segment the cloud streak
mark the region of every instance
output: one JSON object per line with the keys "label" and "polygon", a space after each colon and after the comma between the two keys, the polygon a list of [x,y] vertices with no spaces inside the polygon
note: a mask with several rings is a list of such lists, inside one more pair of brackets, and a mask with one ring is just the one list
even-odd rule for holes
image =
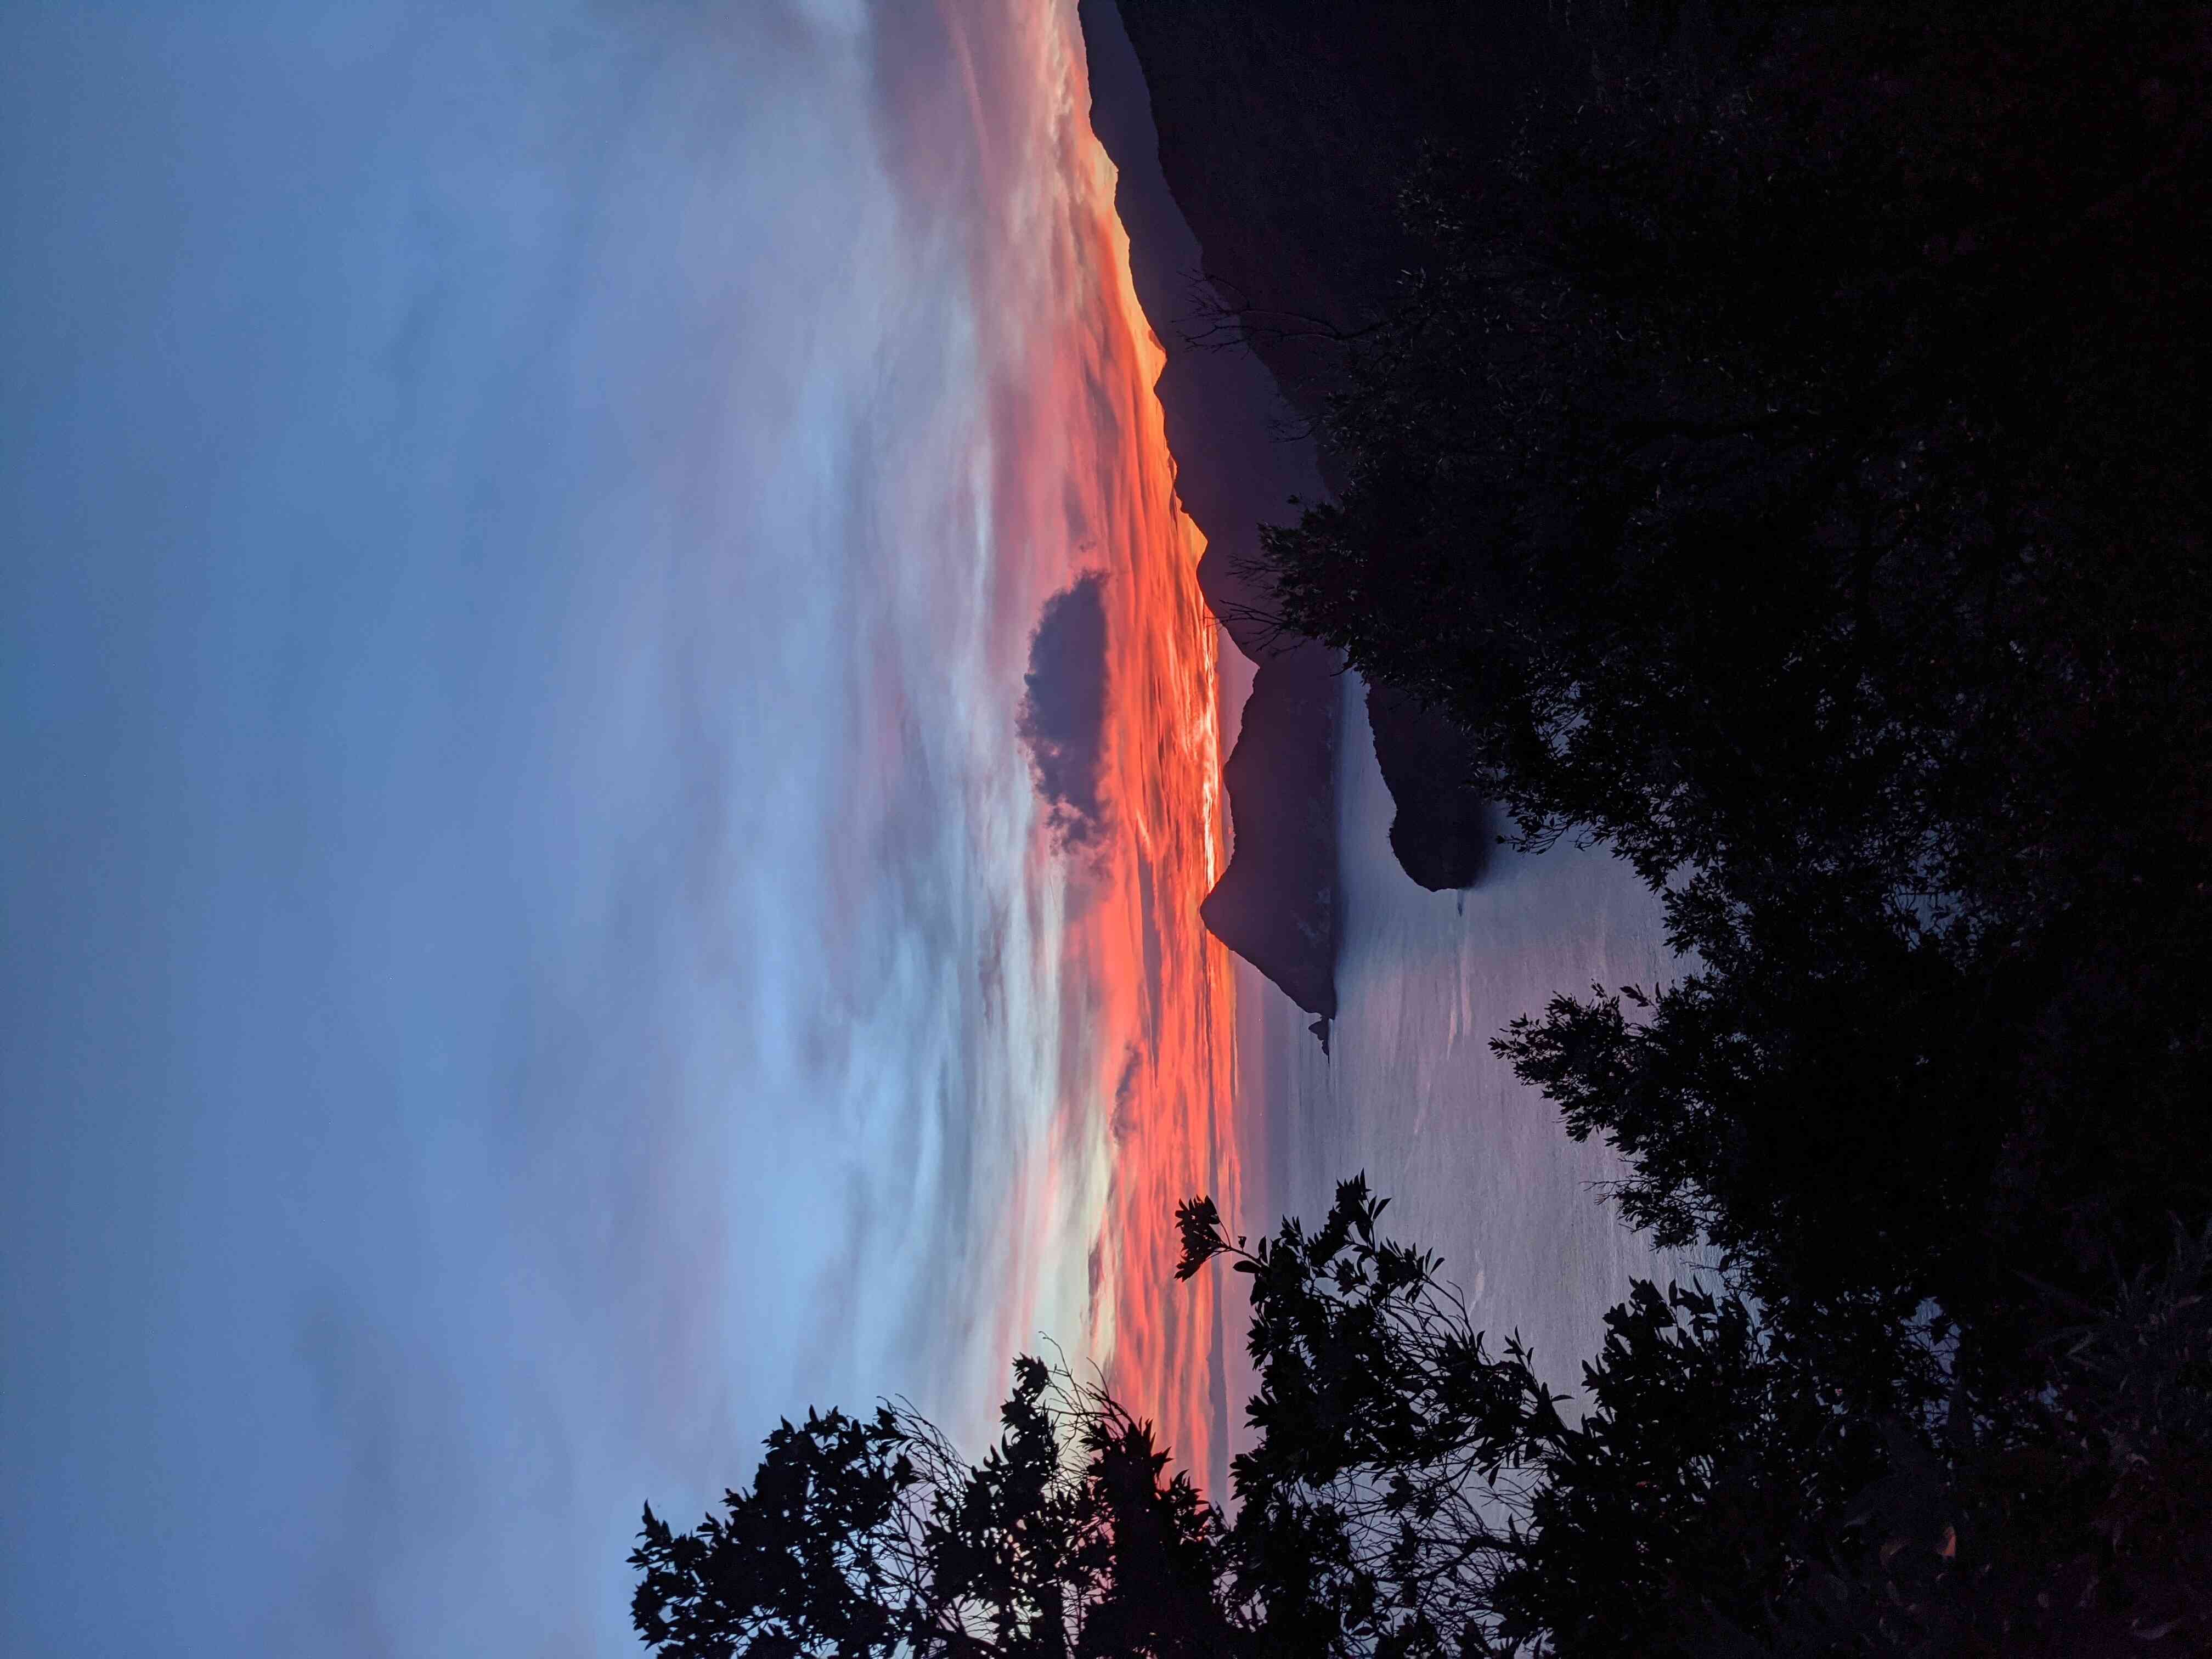
{"label": "cloud streak", "polygon": [[[218,8],[14,7],[0,24],[0,154],[6,155],[0,500],[16,539],[0,641],[4,1030],[11,1084],[0,1155],[25,1195],[3,1218],[10,1349],[41,1357],[11,1378],[0,1647],[70,1651],[91,1605],[113,1639],[185,1654],[599,1652],[623,1644],[624,1554],[640,1499],[689,1512],[747,1473],[758,1433],[805,1403],[900,1391],[980,1442],[1011,1352],[1044,1329],[1107,1363],[1185,1449],[1206,1446],[1210,1301],[1169,1287],[1168,1206],[1221,1180],[1225,965],[1194,924],[1218,836],[1211,643],[1150,385],[1158,372],[1088,125],[1073,7],[432,5]],[[1042,607],[1095,567],[1109,656],[1095,776],[1108,896],[1077,903],[1017,726]]]}

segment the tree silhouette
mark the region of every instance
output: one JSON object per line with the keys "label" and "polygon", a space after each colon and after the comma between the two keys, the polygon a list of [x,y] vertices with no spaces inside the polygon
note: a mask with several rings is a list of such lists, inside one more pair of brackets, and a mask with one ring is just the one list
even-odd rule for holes
{"label": "tree silhouette", "polygon": [[1185,1276],[1223,1255],[1251,1277],[1250,1349],[1261,1384],[1247,1413],[1258,1443],[1231,1466],[1239,1510],[1233,1542],[1244,1593],[1317,1638],[1312,1653],[1657,1652],[1724,1613],[1749,1623],[1818,1546],[1814,1516],[1875,1477],[1882,1466],[1879,1437],[1732,1294],[1643,1282],[1607,1316],[1604,1348],[1583,1375],[1589,1410],[1571,1425],[1516,1335],[1494,1353],[1432,1255],[1377,1235],[1384,1201],[1358,1179],[1340,1184],[1328,1218],[1310,1233],[1294,1220],[1251,1251],[1225,1235],[1212,1204],[1199,1200],[1180,1210]]}
{"label": "tree silhouette", "polygon": [[1676,976],[1528,1010],[1496,1042],[1522,1079],[1628,1160],[1619,1207],[1663,1243],[1712,1245],[1726,1264],[1717,1285],[1632,1288],[1569,1409],[1516,1336],[1493,1346],[1431,1255],[1377,1233],[1384,1202],[1349,1181],[1317,1229],[1291,1221],[1249,1249],[1204,1198],[1182,1206],[1182,1278],[1224,1260],[1250,1284],[1255,1393],[1225,1515],[1102,1387],[1021,1360],[996,1447],[975,1465],[906,1407],[781,1425],[749,1486],[684,1534],[646,1511],[634,1620],[665,1656],[1430,1656],[2088,1655],[2212,1651],[2212,1022],[2200,982],[2212,921],[2211,447],[2212,31],[2201,4],[1656,3],[1589,0],[1574,27],[1593,71],[1581,94],[1535,110],[1504,167],[1433,160],[1405,195],[1425,252],[1397,306],[1346,346],[1348,386],[1326,423],[1350,483],[1263,540],[1280,623],[1341,649],[1364,676],[1451,715],[1529,851],[1570,836],[1607,843],[1663,895]]}
{"label": "tree silhouette", "polygon": [[1182,1474],[1168,1477],[1151,1431],[1099,1388],[1028,1357],[1017,1361],[1000,1441],[979,1464],[966,1464],[936,1427],[908,1408],[885,1405],[865,1420],[834,1410],[774,1431],[750,1488],[726,1492],[722,1512],[678,1534],[647,1507],[632,1565],[640,1571],[632,1620],[645,1642],[670,1659],[784,1659],[835,1655],[1001,1656],[1005,1659],[1079,1659],[1104,1654],[1195,1655],[1235,1652],[1237,1629],[1215,1593],[1224,1571],[1224,1528]]}
{"label": "tree silhouette", "polygon": [[1528,849],[1571,836],[1608,844],[1662,893],[1681,975],[1625,1012],[1618,988],[1530,1012],[1502,1050],[1564,1108],[1574,1133],[1607,1136],[1632,1159],[1627,1210],[1674,1239],[1709,1233],[1730,1251],[1772,1317],[1864,1334],[1931,1302],[1965,1327],[1968,1368],[2001,1389],[2046,1330],[2019,1270],[2078,1292],[2162,1250],[2167,1215],[2212,1212],[2212,1145],[2203,1113],[2212,1031],[2198,981],[2212,915],[2212,682],[2206,674],[2212,536],[2212,279],[2197,246],[2212,237],[2212,72],[2201,8],[2094,0],[2087,5],[1623,7],[1600,3],[1584,92],[1536,115],[1502,171],[1434,161],[1406,197],[1426,253],[1387,325],[1354,345],[1352,377],[1328,426],[1352,480],[1340,497],[1267,533],[1263,562],[1285,624],[1342,648],[1361,673],[1450,714]]}
{"label": "tree silhouette", "polygon": [[1232,1462],[1237,1514],[1227,1523],[1109,1394],[1031,1358],[1018,1362],[1000,1445],[972,1466],[911,1411],[885,1406],[868,1420],[832,1412],[777,1428],[752,1483],[685,1534],[646,1511],[633,1615],[646,1643],[672,1659],[844,1654],[1193,1656],[1686,1656],[2188,1652],[2212,1632],[2212,1230],[2174,1232],[2164,1260],[2088,1304],[2058,1297],[2065,1338],[2002,1419],[1951,1398],[1876,1417],[1859,1409],[1888,1352],[1802,1341],[1727,1290],[1639,1284],[1612,1311],[1571,1422],[1516,1336],[1494,1352],[1432,1255],[1378,1234],[1385,1202],[1351,1180],[1315,1230],[1291,1220],[1250,1249],[1202,1197],[1179,1208],[1184,1278],[1224,1257],[1249,1281],[1257,1390],[1246,1410],[1252,1445]]}

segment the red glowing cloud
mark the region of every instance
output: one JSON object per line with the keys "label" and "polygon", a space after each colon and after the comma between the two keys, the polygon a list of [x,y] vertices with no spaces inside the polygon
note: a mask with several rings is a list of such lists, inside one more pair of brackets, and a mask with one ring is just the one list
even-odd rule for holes
{"label": "red glowing cloud", "polygon": [[1038,1258],[1084,1240],[1089,1328],[1050,1332],[1103,1366],[1113,1387],[1201,1478],[1215,1477],[1224,1440],[1220,1317],[1211,1279],[1176,1284],[1175,1205],[1202,1192],[1238,1213],[1235,990],[1227,954],[1200,925],[1198,908],[1226,858],[1214,622],[1195,584],[1203,538],[1180,508],[1156,384],[1166,361],[1130,282],[1127,239],[1114,208],[1115,171],[1091,129],[1082,38],[1073,3],[1036,6],[1006,0],[938,13],[943,74],[922,76],[904,29],[886,153],[912,204],[971,238],[972,285],[989,374],[988,495],[1000,556],[990,580],[1012,685],[1019,687],[1035,636],[1046,599],[1098,572],[1090,591],[1103,609],[1106,684],[1082,847],[1071,849],[1041,801],[1031,880],[1066,891],[1057,940],[1062,1060],[1051,1162],[1020,1203],[1029,1215],[1079,1214],[1079,1228],[1018,1247],[1007,1305],[1049,1312],[1046,1283],[1069,1266]]}

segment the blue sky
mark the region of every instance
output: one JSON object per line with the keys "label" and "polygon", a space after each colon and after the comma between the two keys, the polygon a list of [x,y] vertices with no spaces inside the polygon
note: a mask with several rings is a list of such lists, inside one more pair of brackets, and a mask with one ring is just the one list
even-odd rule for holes
{"label": "blue sky", "polygon": [[[1080,1328],[1097,1176],[1069,1169],[1048,1109],[1070,1060],[1057,942],[1067,894],[1034,860],[1039,812],[1014,726],[1028,628],[1082,556],[1016,547],[994,495],[988,386],[1034,285],[975,280],[1019,121],[972,167],[974,69],[911,19],[890,46],[852,6],[356,3],[10,7],[0,24],[0,1167],[5,1167],[6,1536],[0,1643],[10,1654],[560,1654],[627,1650],[623,1555],[640,1500],[683,1516],[743,1475],[776,1413],[900,1389],[972,1432],[1012,1340]],[[1050,1198],[1008,1206],[1057,1157]]]}

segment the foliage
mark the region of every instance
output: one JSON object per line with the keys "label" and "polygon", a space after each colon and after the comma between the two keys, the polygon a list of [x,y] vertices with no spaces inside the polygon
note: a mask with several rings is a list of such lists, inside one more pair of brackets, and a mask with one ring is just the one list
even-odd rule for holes
{"label": "foliage", "polygon": [[1478,784],[1508,806],[1527,848],[1571,835],[1608,843],[1663,893],[1683,975],[1629,1012],[1606,990],[1517,1022],[1500,1048],[1563,1107],[1575,1133],[1606,1135],[1632,1157],[1627,1211],[1668,1237],[1719,1239],[1777,1320],[1896,1324],[1928,1300],[1968,1323],[1968,1369],[1996,1379],[2027,1363],[2044,1304],[2020,1293],[2016,1267],[2081,1291],[2112,1253],[2138,1264],[2159,1251],[2165,1216],[2212,1208],[2203,1103],[2211,1032],[2197,977],[2212,921],[2212,695],[2202,644],[2212,617],[2211,331],[2202,241],[2212,239],[2212,19],[2201,6],[2094,4],[1598,9],[1593,76],[1578,95],[1537,110],[1504,173],[1435,161],[1407,197],[1430,254],[1388,325],[1352,341],[1353,376],[1328,427],[1352,479],[1341,497],[1267,533],[1262,563],[1286,625],[1337,645],[1362,673],[1446,710],[1473,738]]}
{"label": "foliage", "polygon": [[1735,1295],[1642,1282],[1607,1315],[1605,1346],[1582,1378],[1589,1409],[1571,1425],[1516,1335],[1494,1357],[1433,1256],[1376,1236],[1382,1201],[1358,1180],[1341,1184],[1326,1222],[1310,1235],[1293,1220],[1251,1252],[1226,1238],[1209,1203],[1183,1206],[1184,1273],[1224,1255],[1252,1276],[1251,1351],[1261,1382],[1248,1413],[1257,1445],[1235,1461],[1237,1559],[1247,1593],[1272,1607],[1310,1599],[1299,1626],[1331,1631],[1330,1652],[1421,1655],[1530,1650],[1565,1654],[1668,1650],[1726,1611],[1748,1622],[1818,1554],[1820,1537],[1802,1519],[1840,1501],[1880,1470],[1882,1443]]}
{"label": "foliage", "polygon": [[2075,1321],[2051,1339],[2045,1380],[2005,1423],[1956,1413],[1933,1443],[1891,1432],[1887,1470],[1829,1518],[1834,1534],[1860,1546],[1831,1553],[1774,1604],[1764,1630],[1718,1626],[1706,1651],[1724,1656],[2038,1656],[2063,1659],[2212,1650],[2212,1225],[2194,1232],[2176,1226],[2163,1259],[2120,1282],[2094,1304],[2045,1291]]}
{"label": "foliage", "polygon": [[2212,1229],[2174,1233],[2169,1255],[2091,1304],[2047,1289],[2069,1322],[2051,1339],[2045,1381],[2001,1418],[1975,1413],[1955,1395],[1938,1409],[1875,1417],[1856,1408],[1887,1356],[1799,1343],[1736,1294],[1639,1282],[1610,1313],[1571,1424],[1516,1336],[1494,1354],[1432,1255],[1377,1235],[1386,1202],[1351,1180],[1315,1231],[1291,1220],[1249,1250],[1202,1197],[1180,1207],[1183,1278],[1225,1256],[1251,1284],[1251,1448],[1234,1460],[1236,1520],[1225,1524],[1109,1395],[1030,1358],[1018,1362],[1000,1446],[973,1467],[912,1412],[885,1406],[870,1420],[831,1413],[777,1429],[751,1486],[684,1535],[646,1510],[634,1618],[647,1643],[671,1659],[842,1654],[1127,1656],[1662,1656],[2082,1654],[2197,1650],[2212,1632]]}
{"label": "foliage", "polygon": [[1164,1480],[1165,1454],[1154,1447],[1149,1425],[1136,1421],[1099,1388],[1024,1357],[1002,1413],[1005,1436],[980,1465],[965,1464],[936,1428],[908,1409],[884,1405],[868,1420],[835,1411],[775,1430],[749,1490],[726,1492],[722,1512],[678,1534],[647,1507],[632,1566],[641,1573],[632,1614],[641,1637],[667,1659],[799,1659],[799,1656],[1002,1656],[1004,1659],[1081,1659],[1091,1655],[1217,1655],[1236,1651],[1234,1632],[1212,1592],[1222,1573],[1224,1528],[1182,1474]]}
{"label": "foliage", "polygon": [[673,1659],[829,1655],[1680,1656],[1680,1659],[2212,1651],[2212,1147],[2203,955],[2212,930],[2212,693],[2203,644],[2212,614],[2212,333],[2203,246],[2212,245],[2212,10],[2142,0],[1639,5],[1589,0],[1577,36],[1593,67],[1577,95],[1540,103],[1504,169],[1434,160],[1406,198],[1430,254],[1392,316],[1351,337],[1352,376],[1328,423],[1350,485],[1264,540],[1281,622],[1455,719],[1528,850],[1569,835],[1608,843],[1663,895],[1679,976],[1531,1010],[1496,1045],[1579,1137],[1605,1136],[1628,1160],[1616,1201],[1663,1243],[1717,1245],[1728,1267],[1717,1286],[1632,1287],[1568,1413],[1516,1335],[1494,1349],[1434,1257],[1377,1233],[1385,1201],[1346,1182],[1324,1221],[1246,1245],[1204,1198],[1182,1206],[1182,1278],[1223,1257],[1250,1283],[1255,1393],[1228,1517],[1208,1504],[1103,1389],[1020,1361],[1000,1445],[975,1466],[904,1407],[781,1425],[750,1485],[686,1534],[646,1511],[635,1621]]}

